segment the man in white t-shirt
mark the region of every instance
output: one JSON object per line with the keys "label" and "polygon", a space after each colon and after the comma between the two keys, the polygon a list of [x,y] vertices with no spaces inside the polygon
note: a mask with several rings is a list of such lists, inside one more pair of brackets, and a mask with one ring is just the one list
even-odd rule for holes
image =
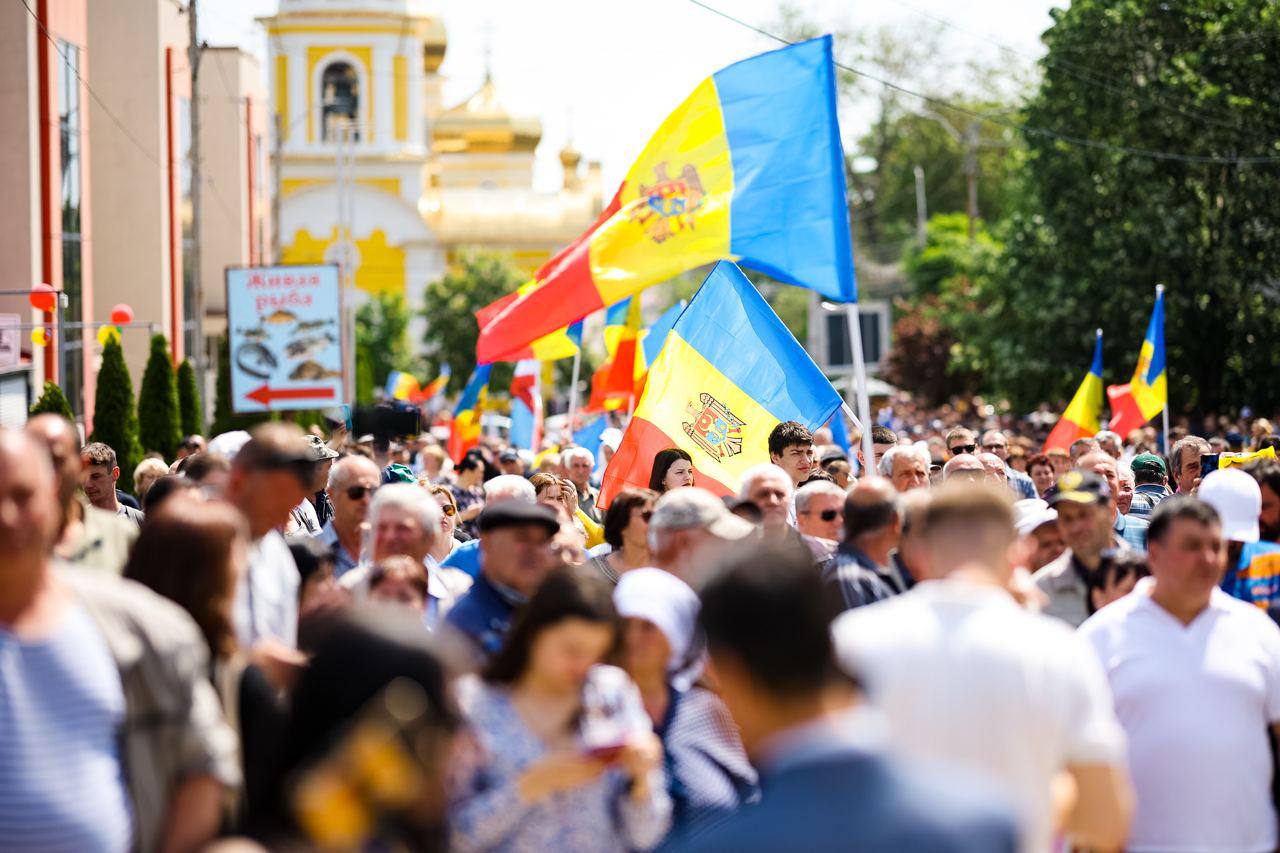
{"label": "man in white t-shirt", "polygon": [[[911,756],[960,765],[983,774],[1005,791],[1019,811],[1022,851],[1049,851],[1056,830],[1065,831],[1078,846],[1116,850],[1124,841],[1131,806],[1123,763],[1124,741],[1101,668],[1087,646],[1062,622],[1023,610],[1005,589],[1014,570],[1008,554],[1015,541],[1010,490],[980,483],[944,483],[920,515],[919,584],[902,595],[845,613],[832,624],[839,662],[865,685],[869,700],[884,712],[891,744]],[[1061,774],[1069,776],[1077,793],[1074,801],[1054,800]]]}
{"label": "man in white t-shirt", "polygon": [[1082,625],[1078,633],[1095,648],[1110,682],[1119,719],[1128,736],[1128,751],[1138,805],[1126,849],[1132,851],[1273,851],[1277,845],[1277,819],[1271,796],[1273,761],[1266,730],[1280,731],[1280,630],[1263,611],[1218,589],[1225,567],[1226,547],[1218,514],[1206,502],[1176,495],[1161,502],[1152,514],[1147,540],[1151,577],[1141,580],[1133,592],[1102,609]]}

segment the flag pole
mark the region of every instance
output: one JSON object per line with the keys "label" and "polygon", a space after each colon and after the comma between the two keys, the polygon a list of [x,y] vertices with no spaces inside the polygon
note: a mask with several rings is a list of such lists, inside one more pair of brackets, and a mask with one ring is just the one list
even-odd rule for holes
{"label": "flag pole", "polygon": [[867,472],[875,471],[875,458],[867,381],[860,326],[856,303],[851,302],[845,304],[854,369],[854,374],[858,413],[855,423],[861,422],[862,443],[865,466],[861,476],[866,476]]}
{"label": "flag pole", "polygon": [[572,376],[570,388],[570,399],[568,417],[566,424],[565,439],[572,440],[574,432],[574,421],[578,405],[578,388],[581,359],[581,344],[579,344],[573,356]]}
{"label": "flag pole", "polygon": [[[1162,410],[1163,449],[1166,455],[1169,451],[1169,414],[1168,391],[1169,387],[1168,376],[1168,356],[1166,350],[1164,367],[1166,379],[1164,404]],[[1156,295],[1157,301],[1161,300],[1165,289],[1164,284],[1156,284]],[[1164,317],[1162,313],[1159,332],[1163,350],[1164,338]]]}

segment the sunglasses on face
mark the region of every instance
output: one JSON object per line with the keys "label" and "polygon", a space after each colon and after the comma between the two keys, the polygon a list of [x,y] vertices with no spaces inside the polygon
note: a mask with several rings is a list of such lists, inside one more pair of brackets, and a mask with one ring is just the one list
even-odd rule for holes
{"label": "sunglasses on face", "polygon": [[647,510],[642,510],[638,513],[640,518],[647,523],[651,520],[653,514],[653,510],[645,509]]}
{"label": "sunglasses on face", "polygon": [[451,504],[441,504],[441,510],[444,515],[450,517],[454,516],[457,510],[455,506]]}
{"label": "sunglasses on face", "polygon": [[[831,522],[843,515],[843,511],[839,509],[827,509],[818,513],[820,519],[825,522]],[[803,514],[812,514],[812,510],[806,510]]]}
{"label": "sunglasses on face", "polygon": [[1007,445],[1000,443],[989,443],[982,445],[983,449],[987,451],[992,452],[1006,448]]}
{"label": "sunglasses on face", "polygon": [[354,501],[363,499],[367,495],[371,496],[376,490],[377,486],[351,486],[346,489],[346,494],[349,499]]}
{"label": "sunglasses on face", "polygon": [[958,445],[950,448],[950,452],[954,455],[967,454],[973,454],[977,446],[974,444],[969,444],[967,445]]}

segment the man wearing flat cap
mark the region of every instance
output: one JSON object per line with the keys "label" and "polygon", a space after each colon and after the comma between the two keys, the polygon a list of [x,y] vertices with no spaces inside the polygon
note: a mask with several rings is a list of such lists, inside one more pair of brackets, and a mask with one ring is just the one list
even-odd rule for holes
{"label": "man wearing flat cap", "polygon": [[470,640],[484,656],[491,656],[499,650],[506,638],[515,610],[529,600],[556,564],[552,552],[552,540],[560,529],[560,523],[554,511],[544,505],[513,501],[507,501],[484,509],[478,517],[480,547],[484,556],[481,571],[470,591],[462,597],[448,614],[447,622]]}

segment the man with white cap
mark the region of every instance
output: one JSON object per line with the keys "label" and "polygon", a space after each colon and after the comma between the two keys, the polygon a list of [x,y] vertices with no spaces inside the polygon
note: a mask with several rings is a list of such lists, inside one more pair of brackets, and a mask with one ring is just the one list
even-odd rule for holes
{"label": "man with white cap", "polygon": [[714,692],[691,683],[701,670],[703,644],[697,632],[698,596],[685,582],[663,569],[639,568],[622,574],[612,596],[624,626],[621,662],[640,692],[643,704],[663,742],[674,809],[671,839],[688,838],[736,810],[755,794],[757,779],[730,713]]}
{"label": "man with white cap", "polygon": [[1227,569],[1221,584],[1222,589],[1237,598],[1272,612],[1280,603],[1280,544],[1260,540],[1261,490],[1255,478],[1238,467],[1211,471],[1202,481],[1198,494],[1201,500],[1211,505],[1221,518],[1224,538],[1228,541]]}
{"label": "man with white cap", "polygon": [[1014,503],[1015,527],[1027,553],[1026,562],[1028,571],[1034,572],[1056,559],[1064,552],[1065,546],[1057,524],[1058,513],[1056,509],[1049,507],[1046,501],[1037,498],[1020,500]]}
{"label": "man with white cap", "polygon": [[649,547],[655,565],[687,581],[692,579],[709,547],[744,538],[756,532],[757,528],[749,522],[729,512],[722,500],[701,488],[691,487],[670,490],[657,501],[649,522]]}

